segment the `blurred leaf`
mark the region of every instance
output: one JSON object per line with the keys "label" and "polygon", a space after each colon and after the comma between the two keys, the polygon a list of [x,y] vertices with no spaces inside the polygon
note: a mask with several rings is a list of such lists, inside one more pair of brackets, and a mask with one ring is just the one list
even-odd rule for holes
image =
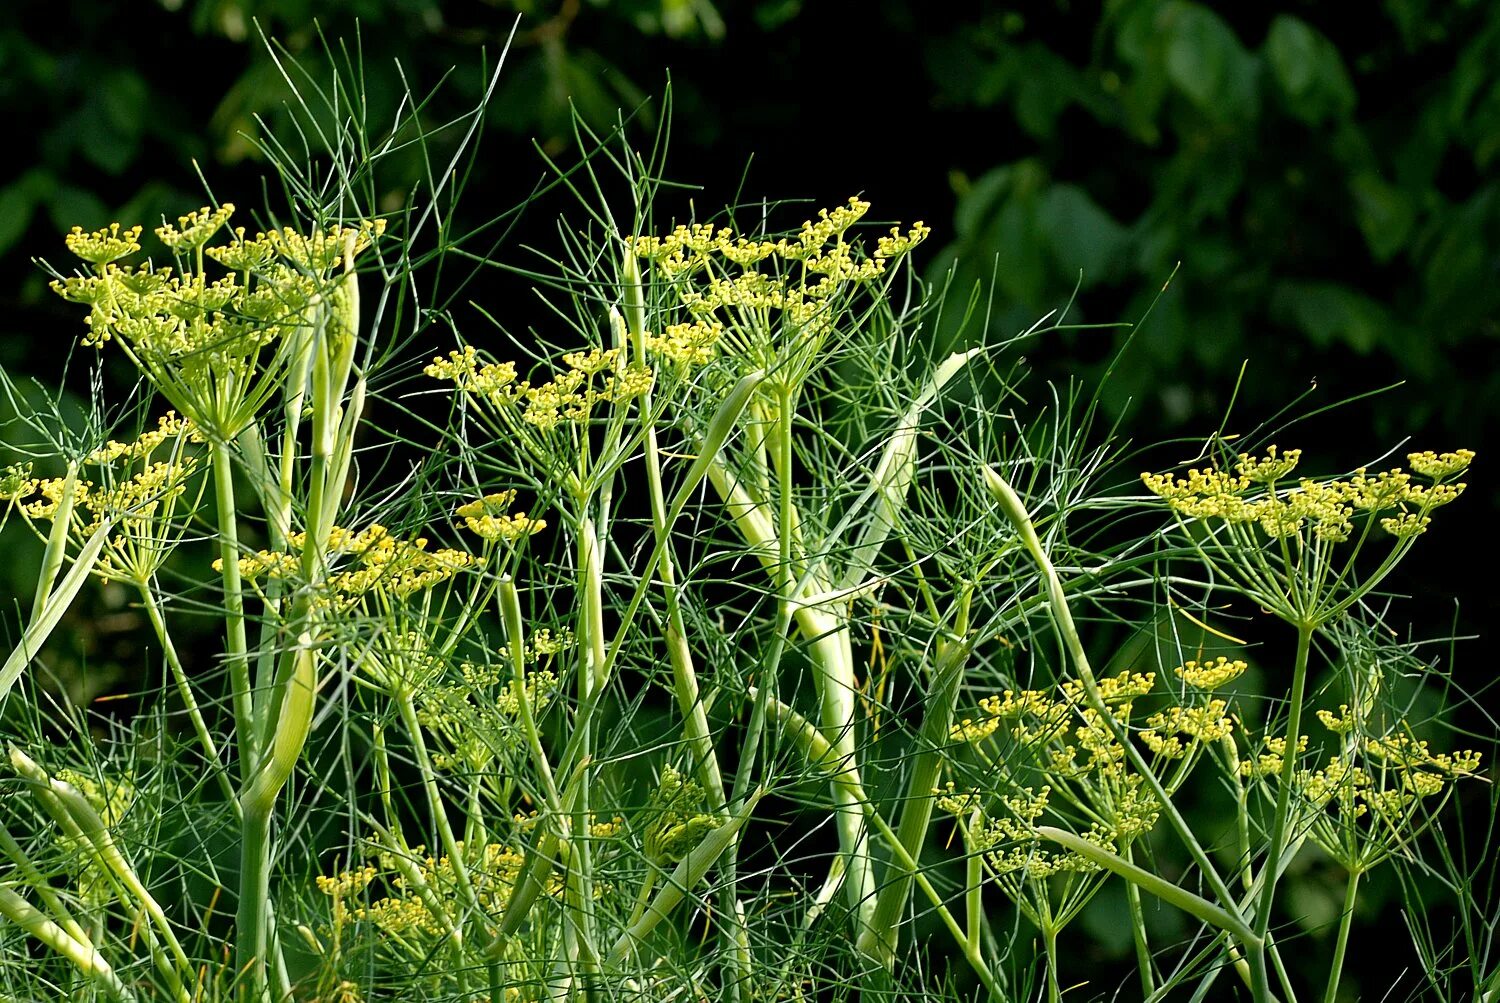
{"label": "blurred leaf", "polygon": [[1170,34],[1166,65],[1169,78],[1207,117],[1221,121],[1248,119],[1254,115],[1257,60],[1244,48],[1228,23],[1207,8],[1193,3],[1172,4],[1168,21]]}
{"label": "blurred leaf", "polygon": [[1351,178],[1350,189],[1355,205],[1357,221],[1373,256],[1377,261],[1386,262],[1404,247],[1415,221],[1415,211],[1408,193],[1388,183],[1374,173],[1364,173]]}
{"label": "blurred leaf", "polygon": [[1340,343],[1361,354],[1372,351],[1392,324],[1387,310],[1377,302],[1344,286],[1328,282],[1306,282],[1288,281],[1280,283],[1273,289],[1270,307],[1273,318],[1301,330],[1318,347],[1327,348]]}
{"label": "blurred leaf", "polygon": [[1059,184],[1048,189],[1039,206],[1037,222],[1050,243],[1054,263],[1062,274],[1081,269],[1087,286],[1119,276],[1128,238],[1128,231],[1095,203],[1085,191],[1073,185]]}
{"label": "blurred leaf", "polygon": [[61,233],[76,225],[89,229],[101,228],[111,222],[109,208],[97,195],[84,189],[71,186],[59,186],[48,200],[49,216],[54,227]]}
{"label": "blurred leaf", "polygon": [[1310,124],[1316,124],[1327,118],[1348,115],[1355,107],[1356,93],[1338,52],[1331,42],[1300,19],[1287,15],[1278,15],[1273,21],[1265,43],[1266,57],[1292,115]]}

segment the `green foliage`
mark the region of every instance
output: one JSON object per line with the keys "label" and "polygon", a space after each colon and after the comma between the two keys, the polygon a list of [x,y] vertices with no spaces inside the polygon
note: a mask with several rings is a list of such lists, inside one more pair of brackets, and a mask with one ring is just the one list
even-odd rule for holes
{"label": "green foliage", "polygon": [[[1363,390],[1350,375],[1388,371],[1412,382],[1400,420],[1473,428],[1496,417],[1494,370],[1475,374],[1472,361],[1489,353],[1500,294],[1492,278],[1500,248],[1499,183],[1494,173],[1500,130],[1500,10],[1491,5],[1385,2],[1354,17],[1321,17],[1308,9],[1228,12],[1196,2],[1108,3],[1086,51],[1048,30],[1059,23],[1039,12],[1036,29],[1017,12],[989,14],[971,29],[928,42],[928,64],[944,101],[991,114],[992,129],[1011,121],[1029,136],[1034,153],[959,179],[956,241],[930,274],[962,259],[961,282],[994,280],[1001,296],[1000,330],[1015,331],[1035,312],[1060,304],[1081,279],[1086,304],[1108,289],[1134,296],[1136,306],[1182,263],[1173,288],[1110,397],[1118,408],[1128,394],[1171,423],[1214,415],[1219,390],[1244,358],[1258,374],[1289,363],[1338,390]],[[1244,389],[1251,406],[1265,406],[1270,380],[1250,380]]]}

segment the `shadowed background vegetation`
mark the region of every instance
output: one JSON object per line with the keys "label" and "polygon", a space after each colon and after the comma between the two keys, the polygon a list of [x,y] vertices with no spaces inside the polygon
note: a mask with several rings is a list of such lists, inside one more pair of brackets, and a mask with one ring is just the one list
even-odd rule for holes
{"label": "shadowed background vegetation", "polygon": [[[829,206],[858,190],[889,219],[925,219],[934,229],[923,267],[937,281],[994,293],[991,329],[938,327],[939,346],[1013,334],[1078,292],[1073,320],[1135,319],[1176,273],[1146,326],[1049,335],[1026,349],[1043,377],[1092,385],[1131,337],[1105,402],[1133,442],[1254,430],[1398,383],[1283,434],[1323,471],[1381,460],[1375,451],[1413,435],[1412,448],[1480,450],[1468,505],[1457,507],[1406,567],[1423,592],[1396,620],[1417,619],[1416,638],[1468,633],[1500,616],[1494,589],[1467,588],[1453,553],[1481,549],[1499,515],[1488,435],[1500,405],[1500,4],[1385,0],[1358,11],[1286,0],[1253,7],[1176,2],[1041,3],[1019,6],[711,0],[177,0],[132,4],[79,0],[60,6],[22,0],[0,13],[0,92],[12,146],[0,179],[0,364],[13,376],[35,373],[49,386],[80,329],[76,308],[50,294],[32,256],[62,259],[61,230],[171,217],[204,201],[194,162],[220,198],[252,204],[265,170],[243,134],[285,128],[286,85],[258,31],[315,62],[323,36],[362,52],[373,118],[389,120],[403,90],[394,59],[419,93],[453,73],[425,118],[437,124],[476,100],[486,81],[480,50],[496,59],[521,14],[464,210],[482,220],[518,204],[547,172],[535,148],[562,157],[573,147],[571,114],[607,128],[622,107],[651,124],[669,77],[673,91],[671,175],[697,187],[666,196],[686,215],[690,200],[706,213],[737,198],[805,198]],[[76,632],[93,675],[78,682],[80,699],[107,692],[112,616],[132,619],[102,594]],[[1122,902],[1104,895],[1089,913],[1074,946],[1086,955],[1129,952]],[[484,279],[465,294],[504,308],[514,329],[546,321],[517,279]],[[1398,953],[1353,957],[1350,988],[1373,998],[1411,962]],[[1404,944],[1396,890],[1373,883],[1362,909]],[[1337,890],[1310,872],[1293,885],[1314,917],[1337,913]],[[555,219],[545,207],[522,216],[507,245],[545,244]],[[1458,646],[1455,672],[1485,701],[1478,656]],[[11,560],[0,574],[21,595],[35,569]],[[406,185],[390,173],[385,209],[400,208]],[[87,358],[71,367],[74,392],[87,393]],[[1372,926],[1355,946],[1382,942]]]}

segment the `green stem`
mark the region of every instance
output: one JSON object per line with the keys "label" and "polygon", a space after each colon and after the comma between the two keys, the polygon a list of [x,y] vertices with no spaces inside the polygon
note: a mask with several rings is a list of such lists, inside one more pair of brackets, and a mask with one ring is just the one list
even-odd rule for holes
{"label": "green stem", "polygon": [[118,977],[107,962],[92,945],[76,939],[8,887],[0,886],[0,914],[38,941],[44,944],[72,963],[81,973],[95,980],[114,997],[127,1001],[135,1001],[135,995]]}
{"label": "green stem", "polygon": [[266,904],[269,893],[270,873],[271,825],[275,799],[268,803],[254,802],[243,806],[239,893],[236,923],[236,969],[245,981],[241,985],[239,995],[242,1001],[262,1003],[270,998],[266,967],[269,941],[266,917]]}
{"label": "green stem", "polygon": [[249,668],[242,585],[240,572],[236,506],[233,481],[233,457],[229,444],[215,441],[213,448],[213,463],[224,598],[228,673],[231,682],[236,744],[240,763],[241,785],[248,786],[258,764],[257,733],[253,691]]}
{"label": "green stem", "polygon": [[[979,849],[972,845],[968,833],[968,827],[965,827],[964,838],[966,853],[966,880],[965,895],[967,928],[966,933],[967,949],[974,952],[979,950],[982,929],[983,915],[982,899],[984,870],[983,857]],[[970,821],[970,826],[980,819],[980,813],[976,811]]]}
{"label": "green stem", "polygon": [[1349,874],[1338,932],[1329,972],[1328,986],[1324,997],[1325,1003],[1335,1003],[1353,920],[1361,871],[1355,870]]}
{"label": "green stem", "polygon": [[444,851],[448,855],[459,886],[474,916],[484,915],[473,887],[462,851],[453,832],[442,796],[437,786],[436,777],[413,699],[409,692],[403,691],[396,695],[398,712],[410,738],[413,754],[432,818]]}
{"label": "green stem", "polygon": [[1264,878],[1256,908],[1255,927],[1257,934],[1263,939],[1270,925],[1275,892],[1279,877],[1289,815],[1292,789],[1296,768],[1308,664],[1313,626],[1304,622],[1298,625],[1298,637],[1293,673],[1289,712],[1276,806],[1270,831],[1270,842],[1263,871]]}

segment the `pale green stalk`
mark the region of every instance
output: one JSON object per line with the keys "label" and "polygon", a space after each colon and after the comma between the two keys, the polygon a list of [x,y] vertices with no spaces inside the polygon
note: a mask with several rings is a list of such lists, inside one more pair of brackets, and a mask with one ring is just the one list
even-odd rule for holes
{"label": "pale green stalk", "polygon": [[[107,874],[116,898],[127,909],[144,911],[151,923],[142,930],[157,967],[179,1003],[187,1003],[190,997],[183,980],[193,980],[193,969],[164,912],[120,851],[102,818],[82,795],[70,785],[54,778],[16,746],[11,746],[9,752],[11,763],[18,773],[31,782],[39,801],[65,834],[89,850],[93,859]],[[158,936],[167,943],[172,958],[161,955]]]}
{"label": "pale green stalk", "polygon": [[[824,607],[803,604],[800,594],[783,594],[783,603],[792,607],[792,615],[806,643],[806,653],[818,669],[821,723],[844,765],[832,780],[841,851],[845,859],[847,892],[860,934],[871,926],[875,907],[875,883],[869,852],[869,839],[855,789],[860,785],[855,730],[855,691],[853,659],[846,619]],[[744,484],[719,462],[709,468],[709,476],[740,533],[760,561],[786,589],[795,589],[797,581],[790,554],[790,514],[785,506],[780,516],[781,529],[773,527],[762,506],[751,498]],[[790,464],[790,431],[777,429],[783,464]],[[812,582],[815,592],[825,591],[821,582]]]}
{"label": "pale green stalk", "polygon": [[48,878],[44,876],[4,825],[0,823],[0,849],[9,857],[28,886],[35,891],[42,903],[52,914],[66,933],[80,943],[89,944],[90,938],[52,887]]}
{"label": "pale green stalk", "polygon": [[222,580],[224,593],[227,667],[232,689],[232,702],[241,784],[249,784],[258,761],[257,727],[244,618],[243,589],[240,571],[236,505],[233,478],[233,457],[229,443],[214,441],[212,451]]}
{"label": "pale green stalk", "polygon": [[88,941],[76,938],[51,920],[8,887],[0,884],[0,913],[29,935],[69,961],[84,975],[95,980],[115,998],[132,1003],[136,998],[132,990],[121,981],[108,963]]}
{"label": "pale green stalk", "polygon": [[32,659],[41,649],[87,581],[114,526],[113,520],[106,519],[81,548],[69,571],[55,589],[51,590],[38,615],[33,617],[23,632],[20,640],[0,668],[0,704]]}
{"label": "pale green stalk", "polygon": [[468,868],[448,817],[447,809],[437,785],[435,773],[411,693],[404,689],[394,695],[398,712],[410,738],[415,763],[439,839],[451,862],[461,890],[475,916],[484,914],[468,872]]}
{"label": "pale green stalk", "polygon": [[52,592],[53,585],[66,557],[67,542],[71,530],[72,514],[76,503],[78,480],[78,463],[70,460],[46,542],[33,600],[31,618],[34,622],[39,616]]}
{"label": "pale green stalk", "polygon": [[[578,567],[577,593],[580,607],[578,700],[581,705],[587,703],[605,683],[604,668],[606,662],[605,631],[603,620],[603,578],[601,550],[597,527],[592,519],[584,515],[577,525]],[[589,948],[594,944],[594,880],[591,848],[587,837],[591,807],[588,785],[584,784],[579,792],[571,831],[576,838],[570,843],[575,866],[570,866],[568,887],[581,938]],[[591,721],[579,723],[585,757],[593,758],[594,734]],[[580,499],[580,511],[588,504],[587,499]]]}

